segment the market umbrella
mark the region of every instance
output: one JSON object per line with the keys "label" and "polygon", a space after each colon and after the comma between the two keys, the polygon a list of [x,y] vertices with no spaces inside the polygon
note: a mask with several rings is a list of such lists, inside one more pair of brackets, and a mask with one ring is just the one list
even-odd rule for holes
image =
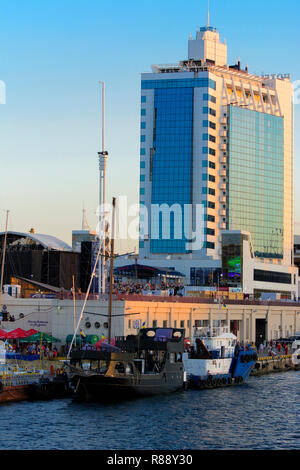
{"label": "market umbrella", "polygon": [[7,337],[7,332],[3,331],[5,330],[0,329],[0,339],[6,339]]}
{"label": "market umbrella", "polygon": [[16,328],[18,329],[12,330],[12,331],[7,333],[6,336],[7,339],[14,339],[25,338],[27,336],[26,331],[20,328]]}
{"label": "market umbrella", "polygon": [[26,331],[27,337],[30,336],[34,335],[34,334],[38,333],[38,331],[34,329],[31,329]]}
{"label": "market umbrella", "polygon": [[39,332],[35,334],[27,337],[20,341],[23,342],[28,342],[28,343],[32,342],[32,343],[44,341],[45,342],[51,343],[54,342],[60,342],[60,340],[56,338],[45,333],[43,333]]}

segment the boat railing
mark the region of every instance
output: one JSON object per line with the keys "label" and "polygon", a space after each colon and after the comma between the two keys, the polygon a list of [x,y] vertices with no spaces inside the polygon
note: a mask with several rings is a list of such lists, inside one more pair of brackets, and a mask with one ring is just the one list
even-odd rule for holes
{"label": "boat railing", "polygon": [[219,335],[229,333],[229,328],[227,327],[211,327],[213,328],[207,327],[195,327],[194,334],[195,337],[202,337],[207,338],[219,336]]}

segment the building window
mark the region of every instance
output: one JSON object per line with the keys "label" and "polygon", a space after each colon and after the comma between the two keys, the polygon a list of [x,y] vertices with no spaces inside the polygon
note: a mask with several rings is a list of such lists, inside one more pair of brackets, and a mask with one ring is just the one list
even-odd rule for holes
{"label": "building window", "polygon": [[204,93],[203,97],[203,101],[211,101],[212,103],[216,103],[216,97],[212,96],[211,94],[205,93]]}
{"label": "building window", "polygon": [[204,107],[203,110],[203,114],[209,114],[213,116],[216,116],[216,111],[213,109],[208,107]]}
{"label": "building window", "polygon": [[274,283],[291,284],[292,280],[291,274],[287,273],[279,272],[267,271],[255,269],[254,272],[254,281],[258,281],[265,282]]}
{"label": "building window", "polygon": [[177,320],[174,320],[174,328],[177,328]]}
{"label": "building window", "polygon": [[99,322],[95,322],[94,326],[95,326],[96,329],[99,329],[101,325],[100,324]]}
{"label": "building window", "polygon": [[141,101],[142,103],[146,103],[146,96],[144,95],[141,96]]}
{"label": "building window", "polygon": [[145,161],[141,161],[140,163],[140,167],[141,169],[145,169],[146,167],[146,162]]}
{"label": "building window", "polygon": [[143,156],[146,154],[146,149],[145,148],[141,148],[140,151],[140,155]]}
{"label": "building window", "polygon": [[146,122],[141,122],[141,129],[146,129]]}
{"label": "building window", "polygon": [[166,328],[167,328],[167,320],[163,320],[163,327]]}
{"label": "building window", "polygon": [[211,249],[215,249],[215,243],[210,242],[206,241],[205,243],[204,241],[204,248]]}
{"label": "building window", "polygon": [[145,135],[141,135],[141,142],[145,142],[146,140],[146,136]]}
{"label": "building window", "polygon": [[182,320],[180,322],[180,328],[184,328],[185,326],[185,322],[186,321]]}
{"label": "building window", "polygon": [[146,109],[141,109],[141,116],[146,116]]}
{"label": "building window", "polygon": [[128,329],[131,329],[131,320],[128,320]]}
{"label": "building window", "polygon": [[156,328],[157,326],[157,320],[153,320],[152,325],[153,328]]}

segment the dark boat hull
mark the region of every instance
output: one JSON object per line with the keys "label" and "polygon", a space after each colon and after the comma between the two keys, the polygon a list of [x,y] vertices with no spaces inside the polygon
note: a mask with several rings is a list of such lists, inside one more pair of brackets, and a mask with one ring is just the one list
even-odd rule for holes
{"label": "dark boat hull", "polygon": [[132,377],[126,377],[122,378],[116,377],[111,377],[96,375],[90,377],[76,376],[73,377],[72,382],[75,389],[75,397],[80,400],[88,401],[92,399],[101,400],[127,399],[139,397],[153,396],[175,392],[183,389],[183,376],[178,374],[177,378],[172,377],[172,381],[162,376],[144,376],[138,384]]}
{"label": "dark boat hull", "polygon": [[54,399],[65,398],[69,397],[74,393],[70,386],[69,380],[67,376],[63,377],[61,376],[55,377],[57,378],[43,380],[43,378],[39,383],[31,384],[30,389],[30,400],[49,400]]}

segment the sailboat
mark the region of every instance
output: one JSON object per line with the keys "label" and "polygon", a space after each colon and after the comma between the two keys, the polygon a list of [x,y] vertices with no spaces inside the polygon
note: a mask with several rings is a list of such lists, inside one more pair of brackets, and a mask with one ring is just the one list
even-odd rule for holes
{"label": "sailboat", "polygon": [[[86,401],[93,399],[99,400],[115,398],[119,399],[173,392],[184,388],[184,375],[182,356],[184,349],[185,330],[173,328],[142,328],[137,335],[116,338],[115,347],[111,343],[112,303],[114,245],[114,227],[115,197],[113,199],[112,234],[110,256],[110,280],[108,314],[108,343],[103,343],[100,351],[78,350],[72,350],[72,341],[68,355],[70,360],[66,363],[70,380],[74,388],[75,394],[78,399]],[[84,304],[74,336],[78,330],[85,306]],[[92,275],[93,278],[99,254],[99,252]],[[88,288],[86,299],[89,292]]]}

